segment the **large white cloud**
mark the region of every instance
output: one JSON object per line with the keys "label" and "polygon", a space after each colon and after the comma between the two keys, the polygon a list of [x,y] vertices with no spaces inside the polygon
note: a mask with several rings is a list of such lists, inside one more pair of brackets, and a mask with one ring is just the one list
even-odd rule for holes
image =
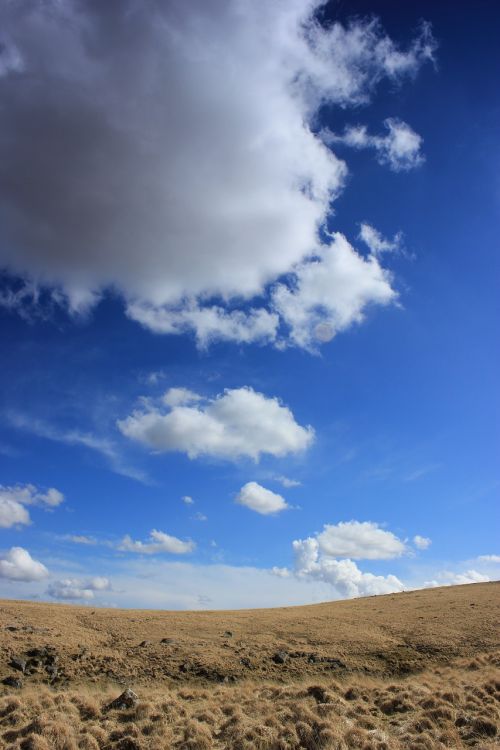
{"label": "large white cloud", "polygon": [[275,567],[272,572],[279,577],[286,578],[292,575],[306,581],[321,581],[331,585],[339,597],[351,597],[381,594],[401,591],[405,588],[403,582],[392,574],[384,576],[362,571],[356,564],[355,559],[391,559],[399,557],[406,552],[406,545],[392,533],[381,528],[373,522],[350,521],[324,525],[322,532],[306,538],[295,540],[292,544],[294,559],[293,569]]}
{"label": "large white cloud", "polygon": [[240,490],[236,498],[236,502],[253,510],[260,514],[265,515],[274,514],[287,509],[289,507],[284,498],[280,495],[262,486],[254,481],[245,484]]}
{"label": "large white cloud", "polygon": [[349,521],[351,522],[341,522],[336,525],[326,524],[321,532],[316,537],[320,552],[330,556],[357,559],[391,559],[402,556],[406,550],[405,544],[391,532],[380,528],[377,523],[369,522]]}
{"label": "large white cloud", "polygon": [[23,581],[27,582],[40,580],[48,577],[49,572],[45,566],[40,562],[32,558],[28,551],[21,547],[13,547],[1,556],[0,554],[0,578],[10,579],[16,581]]}
{"label": "large white cloud", "polygon": [[303,540],[297,540],[293,542],[293,549],[295,558],[294,569],[295,575],[302,579],[323,581],[332,585],[339,596],[349,598],[359,596],[375,595],[400,591],[404,590],[404,584],[394,575],[383,576],[361,571],[352,559],[337,559],[327,554],[322,553],[318,539],[310,537]]}
{"label": "large white cloud", "polygon": [[60,491],[55,488],[50,488],[45,492],[41,491],[31,484],[26,485],[4,486],[0,486],[0,528],[9,528],[13,526],[26,525],[31,524],[31,518],[25,506],[40,506],[48,509],[56,507],[64,501],[64,496]]}
{"label": "large white cloud", "polygon": [[[269,398],[249,387],[228,389],[213,399],[206,399],[188,406],[182,405],[167,407],[148,402],[125,419],[118,421],[118,427],[125,436],[141,443],[156,451],[183,451],[190,457],[209,456],[231,460],[247,456],[257,461],[262,453],[280,456],[305,450],[313,442],[314,434],[312,427],[302,427],[297,423],[291,410],[274,398]],[[170,402],[169,391],[163,401]]]}
{"label": "large white cloud", "polygon": [[[318,230],[343,184],[347,169],[312,129],[321,104],[348,106],[366,102],[382,77],[398,83],[432,57],[434,42],[426,26],[406,50],[400,50],[374,20],[321,26],[315,15],[323,0],[227,0],[162,3],[36,0],[23,4],[1,3],[0,83],[2,135],[0,139],[0,265],[26,277],[28,286],[2,295],[4,305],[20,306],[44,284],[58,288],[52,299],[67,299],[74,310],[93,304],[104,287],[114,287],[128,301],[128,314],[155,330],[178,332],[194,328],[202,344],[215,337],[247,341],[275,339],[277,311],[225,309],[225,302],[261,294],[266,286],[319,250]],[[399,129],[393,133],[387,158],[398,150],[406,153]],[[204,304],[215,294],[220,302]],[[335,244],[333,254],[343,253]]]}
{"label": "large white cloud", "polygon": [[143,554],[159,554],[163,553],[176,554],[186,554],[192,552],[196,548],[196,544],[190,540],[185,541],[161,531],[153,529],[148,542],[135,541],[127,534],[118,546],[118,550]]}

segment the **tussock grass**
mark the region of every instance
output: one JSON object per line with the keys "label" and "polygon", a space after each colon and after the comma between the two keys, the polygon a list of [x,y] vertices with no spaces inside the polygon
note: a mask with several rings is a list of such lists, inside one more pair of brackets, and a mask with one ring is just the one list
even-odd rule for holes
{"label": "tussock grass", "polygon": [[86,686],[61,691],[48,686],[27,688],[17,695],[6,695],[0,699],[0,746],[1,750],[182,750],[349,750],[455,750],[461,748],[493,749],[499,747],[500,698],[499,652],[478,657],[479,669],[470,670],[470,660],[459,659],[445,668],[437,668],[397,680],[351,675],[342,680],[328,680],[282,685],[262,682],[218,685],[209,690],[202,686],[138,688],[139,699],[136,705],[126,710],[104,710],[115,692]]}

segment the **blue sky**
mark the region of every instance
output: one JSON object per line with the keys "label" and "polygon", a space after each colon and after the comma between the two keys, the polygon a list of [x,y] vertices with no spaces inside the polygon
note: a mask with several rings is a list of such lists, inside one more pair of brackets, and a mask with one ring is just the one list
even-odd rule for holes
{"label": "blue sky", "polygon": [[1,138],[0,309],[3,355],[0,371],[0,596],[110,605],[173,608],[214,608],[297,604],[432,585],[496,579],[500,568],[498,537],[498,327],[499,109],[498,11],[488,2],[454,4],[453,18],[443,5],[380,2],[325,3],[312,0],[147,6],[131,1],[118,7],[71,2],[50,14],[41,3],[19,12],[3,7],[0,64]]}

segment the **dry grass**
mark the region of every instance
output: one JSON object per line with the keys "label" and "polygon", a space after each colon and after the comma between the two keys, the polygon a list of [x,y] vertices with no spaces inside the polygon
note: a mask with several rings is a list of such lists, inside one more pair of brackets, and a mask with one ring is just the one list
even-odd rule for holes
{"label": "dry grass", "polygon": [[[20,676],[23,688],[0,687],[0,749],[39,750],[137,750],[175,748],[190,750],[293,750],[297,749],[424,750],[474,747],[478,750],[499,747],[500,690],[500,653],[496,640],[499,606],[498,585],[482,584],[307,607],[255,612],[176,613],[96,610],[94,615],[87,608],[10,602],[1,603],[2,676]],[[124,680],[138,695],[137,704],[126,710],[105,708],[122,691]],[[8,665],[14,656],[28,661],[25,676]],[[47,657],[38,657],[31,671],[29,651],[48,647]],[[278,649],[285,652],[284,664],[272,660]],[[159,644],[167,636],[178,642]]]}

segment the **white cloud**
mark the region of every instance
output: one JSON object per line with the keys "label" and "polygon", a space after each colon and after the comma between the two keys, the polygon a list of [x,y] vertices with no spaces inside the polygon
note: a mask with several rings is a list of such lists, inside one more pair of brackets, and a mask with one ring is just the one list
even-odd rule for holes
{"label": "white cloud", "polygon": [[21,547],[12,547],[10,550],[0,556],[0,578],[10,579],[9,580],[30,582],[40,580],[48,577],[49,573],[46,567],[40,562],[33,559],[27,550]]}
{"label": "white cloud", "polygon": [[402,237],[401,233],[397,233],[391,241],[383,237],[379,231],[369,224],[363,221],[360,228],[359,238],[365,243],[373,255],[378,256],[385,252],[392,252],[398,250],[400,246]]}
{"label": "white cloud", "polygon": [[267,343],[275,341],[279,324],[279,318],[277,314],[269,312],[265,309],[253,309],[247,312],[239,310],[227,311],[218,306],[203,307],[191,302],[187,308],[173,310],[167,307],[160,307],[138,302],[127,305],[127,315],[155,333],[168,334],[178,334],[194,331],[198,345],[203,349],[215,341],[232,341],[240,343]]}
{"label": "white cloud", "polygon": [[208,520],[208,518],[204,513],[198,512],[197,513],[196,512],[192,518],[192,519],[196,521],[204,522]]}
{"label": "white cloud", "polygon": [[87,545],[88,546],[93,546],[97,545],[97,541],[95,538],[84,535],[67,535],[63,538],[75,544]]}
{"label": "white cloud", "polygon": [[254,481],[245,484],[240,490],[236,498],[236,502],[241,505],[245,506],[258,513],[264,515],[274,514],[290,508],[282,496],[267,489]]}
{"label": "white cloud", "polygon": [[165,405],[171,407],[180,406],[184,406],[195,403],[201,399],[199,395],[188,389],[181,387],[171,388],[164,394],[162,399]]}
{"label": "white cloud", "polygon": [[112,587],[109,580],[103,577],[95,577],[85,580],[68,578],[51,582],[47,589],[47,593],[50,597],[61,600],[94,600],[95,592],[106,591],[110,591]]}
{"label": "white cloud", "polygon": [[424,158],[421,153],[422,137],[415,132],[408,124],[396,118],[388,118],[383,122],[388,131],[386,136],[369,135],[366,126],[351,126],[345,129],[343,135],[337,135],[329,130],[322,131],[322,136],[325,142],[330,145],[341,143],[356,149],[373,148],[376,153],[378,162],[396,172],[410,170],[423,164]]}
{"label": "white cloud", "polygon": [[421,550],[423,550],[428,549],[431,544],[432,543],[430,538],[424,537],[419,535],[415,535],[413,538],[413,542],[415,546],[416,547]]}
{"label": "white cloud", "polygon": [[191,458],[209,456],[231,460],[247,456],[257,461],[262,453],[280,456],[303,451],[313,442],[314,434],[312,427],[303,427],[298,424],[289,408],[283,405],[275,398],[269,398],[249,387],[244,387],[237,389],[227,389],[215,398],[205,400],[201,405],[177,406],[166,411],[149,403],[117,423],[122,434],[159,452],[176,451],[184,452]]}
{"label": "white cloud", "polygon": [[333,586],[339,596],[348,598],[396,592],[404,589],[403,583],[394,575],[381,576],[363,572],[359,569],[355,562],[350,559],[336,559],[322,551],[318,539],[310,537],[303,540],[297,540],[293,542],[293,549],[295,558],[294,571],[295,575],[302,579],[323,581]]}
{"label": "white cloud", "polygon": [[500,563],[500,555],[491,554],[489,555],[482,555],[477,558],[477,560],[481,562],[485,562]]}
{"label": "white cloud", "polygon": [[330,244],[321,246],[315,258],[296,267],[292,287],[281,283],[277,284],[273,291],[273,304],[285,323],[290,329],[289,338],[294,345],[314,350],[318,344],[330,340],[338,333],[363,320],[366,308],[371,304],[388,305],[398,298],[391,285],[391,274],[383,269],[374,254],[365,258],[355,251],[343,235],[337,233],[332,236]]}
{"label": "white cloud", "polygon": [[292,488],[296,487],[301,486],[302,483],[300,481],[287,477],[283,475],[278,475],[273,477],[273,480],[279,483],[286,488]]}
{"label": "white cloud", "polygon": [[459,585],[484,582],[489,582],[490,578],[486,575],[474,569],[470,569],[462,572],[443,571],[437,574],[435,579],[427,581],[422,585],[425,587],[433,587]]}
{"label": "white cloud", "polygon": [[186,495],[182,497],[182,501],[187,505],[191,505],[194,504],[194,501],[192,497],[190,496]]}
{"label": "white cloud", "polygon": [[406,550],[405,544],[391,532],[381,529],[376,523],[351,521],[349,522],[341,522],[336,525],[325,524],[322,533],[317,534],[316,538],[320,552],[328,556],[358,559],[391,559],[402,556]]}
{"label": "white cloud", "polygon": [[32,522],[29,513],[23,505],[16,501],[9,498],[2,492],[0,495],[0,528],[10,528],[15,526],[28,525]]}
{"label": "white cloud", "polygon": [[31,521],[30,515],[24,506],[38,506],[47,509],[56,507],[64,501],[64,495],[58,490],[54,488],[50,488],[44,493],[35,486],[31,484],[26,485],[17,485],[8,487],[0,485],[0,528],[8,528],[21,525],[29,525]]}
{"label": "white cloud", "polygon": [[[113,287],[126,299],[128,314],[154,330],[178,333],[193,328],[202,346],[214,338],[243,341],[275,341],[278,311],[234,306],[264,292],[266,286],[292,270],[312,253],[322,254],[318,232],[344,183],[346,168],[312,129],[318,109],[325,103],[345,107],[368,102],[376,85],[385,77],[394,83],[415,75],[422,64],[431,59],[435,44],[426,25],[406,50],[399,49],[374,19],[322,27],[316,19],[322,0],[289,0],[168,3],[140,4],[59,2],[52,0],[17,5],[0,4],[0,23],[4,37],[0,59],[0,94],[5,105],[0,148],[1,179],[0,265],[26,278],[23,295],[4,297],[11,309],[24,305],[27,295],[36,303],[49,287],[53,302],[64,300],[77,312],[95,304],[104,288]],[[378,156],[398,165],[410,164],[413,132],[390,120],[389,131]]]}
{"label": "white cloud", "polygon": [[118,550],[143,554],[159,554],[163,553],[176,554],[186,554],[194,551],[196,545],[192,540],[184,541],[158,530],[151,530],[149,541],[145,542],[137,541],[133,541],[129,535],[125,536],[118,547]]}

